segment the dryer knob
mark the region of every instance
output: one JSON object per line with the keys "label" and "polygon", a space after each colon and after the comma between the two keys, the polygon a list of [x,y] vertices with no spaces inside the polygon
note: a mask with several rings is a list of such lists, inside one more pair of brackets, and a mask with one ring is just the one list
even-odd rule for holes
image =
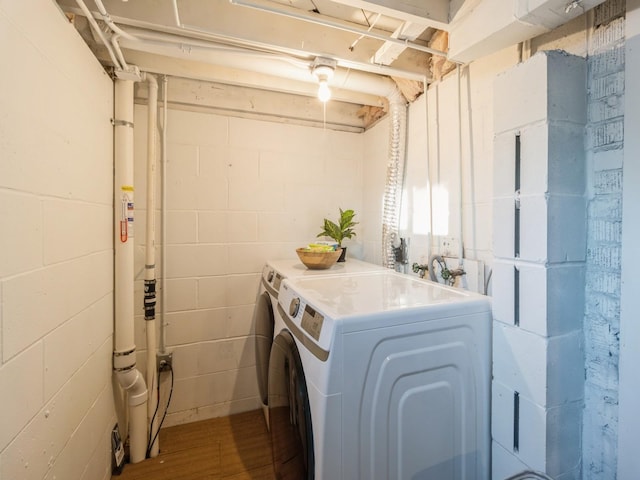
{"label": "dryer knob", "polygon": [[267,280],[270,284],[272,282],[274,275],[274,271],[272,270],[268,271]]}
{"label": "dryer knob", "polygon": [[299,298],[295,298],[291,300],[291,301],[289,309],[289,313],[291,317],[295,317],[298,313],[300,305],[300,300]]}

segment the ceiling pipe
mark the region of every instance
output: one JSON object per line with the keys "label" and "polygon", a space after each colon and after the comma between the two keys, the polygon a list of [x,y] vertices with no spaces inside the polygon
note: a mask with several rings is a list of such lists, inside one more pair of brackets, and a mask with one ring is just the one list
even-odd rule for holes
{"label": "ceiling pipe", "polygon": [[[132,43],[128,40],[122,40],[122,46],[155,54],[177,58],[199,61],[211,64],[270,75],[308,83],[318,84],[312,72],[313,61],[296,61],[257,53],[253,55],[249,54],[239,55],[234,51],[217,50],[201,46],[190,46],[187,50],[183,45],[160,41],[146,41],[142,43]],[[395,83],[390,77],[337,67],[329,86],[388,98],[397,88]]]}
{"label": "ceiling pipe", "polygon": [[369,31],[368,29],[349,26],[338,22],[322,19],[317,16],[305,13],[296,13],[265,5],[259,4],[245,0],[229,0],[234,5],[248,7],[265,12],[279,15],[327,27],[341,30],[386,42],[402,45],[403,47],[435,55],[447,57],[447,53],[405,40],[379,34]]}
{"label": "ceiling pipe", "polygon": [[[266,43],[253,41],[220,33],[213,30],[185,24],[171,27],[122,17],[110,16],[113,21],[131,27],[126,30],[142,42],[149,40],[156,40],[165,42],[182,43],[187,49],[192,45],[207,44],[210,48],[233,49],[237,52],[244,51],[256,55],[264,54],[273,56],[277,54],[288,57],[292,60],[327,55],[323,52],[311,52],[285,48]],[[414,72],[376,64],[357,62],[342,58],[334,57],[340,67],[353,69],[374,74],[392,76],[421,82],[424,77],[424,72]],[[69,7],[68,11],[79,15],[92,16],[91,11]],[[221,44],[236,45],[236,48]],[[112,62],[117,65],[113,55]]]}
{"label": "ceiling pipe", "polygon": [[116,68],[123,68],[123,67],[112,46],[106,38],[103,32],[98,25],[94,17],[86,5],[82,0],[75,0],[82,13],[87,19],[89,23],[91,28],[100,39],[107,49],[112,61]]}

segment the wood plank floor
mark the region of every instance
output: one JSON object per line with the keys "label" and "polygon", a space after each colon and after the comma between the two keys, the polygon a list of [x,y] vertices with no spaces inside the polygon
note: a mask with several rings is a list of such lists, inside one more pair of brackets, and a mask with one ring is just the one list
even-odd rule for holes
{"label": "wood plank floor", "polygon": [[162,429],[160,435],[160,454],[155,458],[146,460],[137,464],[126,464],[121,474],[112,476],[113,480],[274,480],[271,441],[261,410],[257,410],[227,417],[211,419]]}

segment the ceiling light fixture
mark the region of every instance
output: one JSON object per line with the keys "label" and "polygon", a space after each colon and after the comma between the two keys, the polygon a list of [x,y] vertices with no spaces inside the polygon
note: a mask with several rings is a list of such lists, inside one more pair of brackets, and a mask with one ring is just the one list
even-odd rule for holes
{"label": "ceiling light fixture", "polygon": [[327,102],[331,97],[331,91],[329,87],[329,81],[333,76],[337,63],[335,60],[321,57],[316,57],[312,65],[311,69],[319,84],[318,93],[318,99],[323,102]]}

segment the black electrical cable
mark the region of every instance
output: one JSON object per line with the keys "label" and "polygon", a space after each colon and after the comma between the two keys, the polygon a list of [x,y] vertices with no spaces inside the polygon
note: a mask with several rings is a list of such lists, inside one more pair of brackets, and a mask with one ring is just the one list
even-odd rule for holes
{"label": "black electrical cable", "polygon": [[169,369],[171,376],[171,383],[169,395],[167,401],[165,410],[159,425],[154,436],[151,428],[159,410],[160,390],[160,382],[158,378],[157,390],[158,400],[155,411],[150,424],[149,440],[147,452],[145,457],[149,457],[153,445],[157,439],[162,426],[167,414],[168,410],[171,400],[174,387],[174,373],[171,364],[168,363],[163,366]]}

